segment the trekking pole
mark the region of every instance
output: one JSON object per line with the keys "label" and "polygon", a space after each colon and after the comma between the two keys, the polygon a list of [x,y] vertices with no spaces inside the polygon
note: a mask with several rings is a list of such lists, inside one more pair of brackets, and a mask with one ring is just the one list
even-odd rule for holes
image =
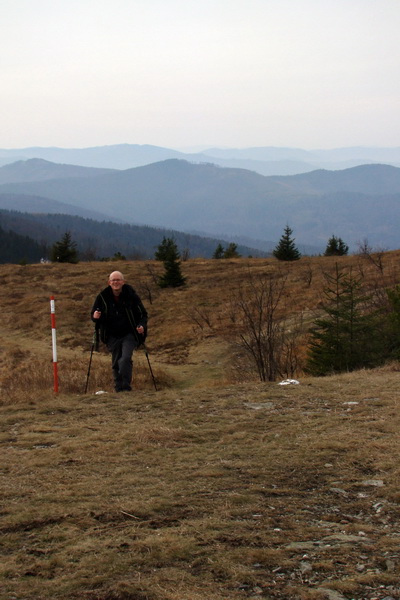
{"label": "trekking pole", "polygon": [[145,344],[144,343],[142,344],[144,349],[148,364],[151,375],[153,382],[155,390],[156,391],[158,391],[155,378],[153,372],[150,362],[150,361],[147,349]]}
{"label": "trekking pole", "polygon": [[86,394],[87,392],[89,379],[92,360],[93,352],[94,350],[98,351],[99,341],[99,335],[98,324],[96,323],[93,335],[89,364],[87,373],[85,389],[84,393]]}
{"label": "trekking pole", "polygon": [[130,319],[133,330],[136,340],[138,343],[137,349],[141,346],[143,346],[147,360],[150,372],[155,390],[156,391],[158,391],[154,374],[151,365],[148,353],[147,348],[144,341],[141,340],[137,331],[137,326],[135,321],[132,315],[132,319],[131,320],[131,318],[128,312],[128,318]]}

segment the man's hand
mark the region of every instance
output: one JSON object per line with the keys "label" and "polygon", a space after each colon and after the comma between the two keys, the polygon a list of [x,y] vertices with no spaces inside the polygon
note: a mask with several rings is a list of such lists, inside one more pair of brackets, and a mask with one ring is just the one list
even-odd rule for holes
{"label": "man's hand", "polygon": [[93,318],[95,319],[99,319],[101,316],[101,311],[97,310],[95,310],[93,314]]}
{"label": "man's hand", "polygon": [[143,326],[139,326],[136,328],[138,333],[140,334],[144,334],[144,328]]}

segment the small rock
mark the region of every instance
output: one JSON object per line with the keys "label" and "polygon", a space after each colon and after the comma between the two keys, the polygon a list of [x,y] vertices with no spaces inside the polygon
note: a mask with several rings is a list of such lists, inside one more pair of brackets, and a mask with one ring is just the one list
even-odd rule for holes
{"label": "small rock", "polygon": [[324,588],[320,587],[322,588],[317,588],[316,592],[317,591],[323,594],[330,600],[346,600],[346,599],[340,592],[328,588]]}
{"label": "small rock", "polygon": [[344,496],[348,496],[348,493],[344,490],[340,488],[330,488],[330,491],[340,494]]}
{"label": "small rock", "polygon": [[308,561],[302,561],[300,564],[300,572],[304,575],[312,573],[313,569],[313,568],[310,562]]}
{"label": "small rock", "polygon": [[374,542],[371,539],[364,536],[345,534],[337,533],[339,534],[334,534],[323,538],[323,541],[335,541],[338,543],[365,543],[370,544]]}
{"label": "small rock", "polygon": [[252,591],[253,591],[254,594],[259,595],[263,594],[263,590],[259,586],[255,586]]}
{"label": "small rock", "polygon": [[374,503],[373,507],[375,510],[378,515],[382,510],[384,506],[382,502],[379,502],[375,504]]}
{"label": "small rock", "polygon": [[292,542],[287,545],[286,548],[292,550],[308,550],[315,549],[316,545],[318,545],[318,542],[310,541],[304,541],[302,542]]}
{"label": "small rock", "polygon": [[378,480],[364,480],[361,485],[368,486],[380,487],[384,486],[384,484],[383,480]]}
{"label": "small rock", "polygon": [[396,570],[396,566],[394,561],[390,559],[387,559],[386,562],[386,570],[389,572],[393,572]]}
{"label": "small rock", "polygon": [[287,379],[282,381],[277,385],[296,385],[300,383],[299,381],[292,379]]}
{"label": "small rock", "polygon": [[251,409],[256,410],[266,409],[270,409],[274,408],[274,404],[271,402],[267,402],[263,403],[244,403],[244,406]]}

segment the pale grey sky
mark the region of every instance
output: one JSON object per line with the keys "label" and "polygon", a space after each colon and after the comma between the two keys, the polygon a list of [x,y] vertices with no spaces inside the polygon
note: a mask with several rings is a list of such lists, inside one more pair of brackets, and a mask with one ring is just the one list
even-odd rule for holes
{"label": "pale grey sky", "polygon": [[200,146],[286,146],[310,149],[352,146],[400,146],[400,54],[399,50],[400,0],[1,0],[0,7],[0,124],[0,148],[18,148],[30,146],[84,147],[122,143],[151,144],[173,148]]}

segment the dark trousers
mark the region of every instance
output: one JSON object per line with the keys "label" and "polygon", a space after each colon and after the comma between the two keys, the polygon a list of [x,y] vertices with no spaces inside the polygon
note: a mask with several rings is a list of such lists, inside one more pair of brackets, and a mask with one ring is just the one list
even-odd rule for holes
{"label": "dark trousers", "polygon": [[112,355],[112,369],[114,380],[115,389],[117,392],[122,391],[131,391],[131,385],[133,368],[132,355],[135,349],[138,345],[138,342],[133,334],[130,333],[123,337],[119,338],[110,336],[107,342],[107,347]]}

